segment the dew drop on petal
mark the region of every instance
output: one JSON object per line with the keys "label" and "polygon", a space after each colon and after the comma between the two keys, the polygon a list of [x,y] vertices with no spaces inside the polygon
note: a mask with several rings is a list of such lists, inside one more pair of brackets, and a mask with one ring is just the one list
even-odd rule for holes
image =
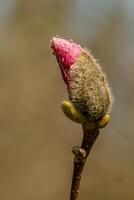
{"label": "dew drop on petal", "polygon": [[61,60],[63,63],[65,59],[63,58]]}
{"label": "dew drop on petal", "polygon": [[67,47],[65,50],[66,53],[69,53],[69,49]]}
{"label": "dew drop on petal", "polygon": [[62,44],[61,47],[64,48],[65,48],[65,44]]}

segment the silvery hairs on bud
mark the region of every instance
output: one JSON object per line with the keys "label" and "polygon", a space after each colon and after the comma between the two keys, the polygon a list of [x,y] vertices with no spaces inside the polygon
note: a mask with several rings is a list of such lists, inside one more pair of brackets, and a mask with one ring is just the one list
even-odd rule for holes
{"label": "silvery hairs on bud", "polygon": [[68,89],[69,97],[69,98],[73,103],[77,109],[89,119],[89,121],[100,120],[105,114],[109,112],[111,108],[112,98],[111,91],[108,85],[107,81],[106,76],[102,71],[100,66],[88,51],[86,52],[87,51],[83,52],[82,53],[76,61],[76,62],[71,68],[68,73],[69,73],[68,79],[69,85]]}

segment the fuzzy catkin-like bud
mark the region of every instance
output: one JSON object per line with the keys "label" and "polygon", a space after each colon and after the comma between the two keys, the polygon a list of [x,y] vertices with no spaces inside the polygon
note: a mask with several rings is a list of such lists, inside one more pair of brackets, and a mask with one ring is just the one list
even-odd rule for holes
{"label": "fuzzy catkin-like bud", "polygon": [[59,38],[53,38],[51,42],[51,46],[59,64],[63,77],[64,80],[67,85],[68,93],[69,94],[69,98],[78,111],[79,111],[86,117],[87,121],[96,121],[102,119],[104,115],[108,113],[110,110],[112,99],[111,91],[108,85],[107,81],[106,76],[102,71],[100,66],[93,57],[90,52],[84,49],[77,44],[71,41]]}

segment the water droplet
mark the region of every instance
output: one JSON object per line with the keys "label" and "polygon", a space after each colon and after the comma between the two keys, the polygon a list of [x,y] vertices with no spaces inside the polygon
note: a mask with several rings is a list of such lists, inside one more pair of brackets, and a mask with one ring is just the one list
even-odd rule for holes
{"label": "water droplet", "polygon": [[65,51],[67,53],[69,53],[69,49],[67,47]]}
{"label": "water droplet", "polygon": [[62,48],[65,48],[65,44],[62,44]]}
{"label": "water droplet", "polygon": [[61,60],[63,63],[65,59],[63,58]]}

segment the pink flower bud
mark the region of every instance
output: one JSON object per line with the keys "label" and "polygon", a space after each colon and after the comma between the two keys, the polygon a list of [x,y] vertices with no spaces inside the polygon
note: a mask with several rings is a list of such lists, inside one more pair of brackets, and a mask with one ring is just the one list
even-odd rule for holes
{"label": "pink flower bud", "polygon": [[68,84],[67,82],[68,72],[68,71],[71,67],[76,61],[77,59],[84,50],[82,49],[80,45],[77,44],[70,40],[63,39],[61,38],[53,37],[51,41],[51,47],[53,50],[53,52],[56,57],[62,73],[64,81]]}
{"label": "pink flower bud", "polygon": [[98,64],[89,51],[85,50],[79,45],[69,40],[64,39],[55,37],[51,39],[51,47],[55,56],[56,56],[59,65],[63,76],[63,78],[67,86],[69,97],[75,107],[86,117],[88,121],[94,121],[102,119],[105,114],[109,112],[111,106],[112,98],[111,91],[108,85],[107,81],[106,76],[102,71],[101,66]]}

